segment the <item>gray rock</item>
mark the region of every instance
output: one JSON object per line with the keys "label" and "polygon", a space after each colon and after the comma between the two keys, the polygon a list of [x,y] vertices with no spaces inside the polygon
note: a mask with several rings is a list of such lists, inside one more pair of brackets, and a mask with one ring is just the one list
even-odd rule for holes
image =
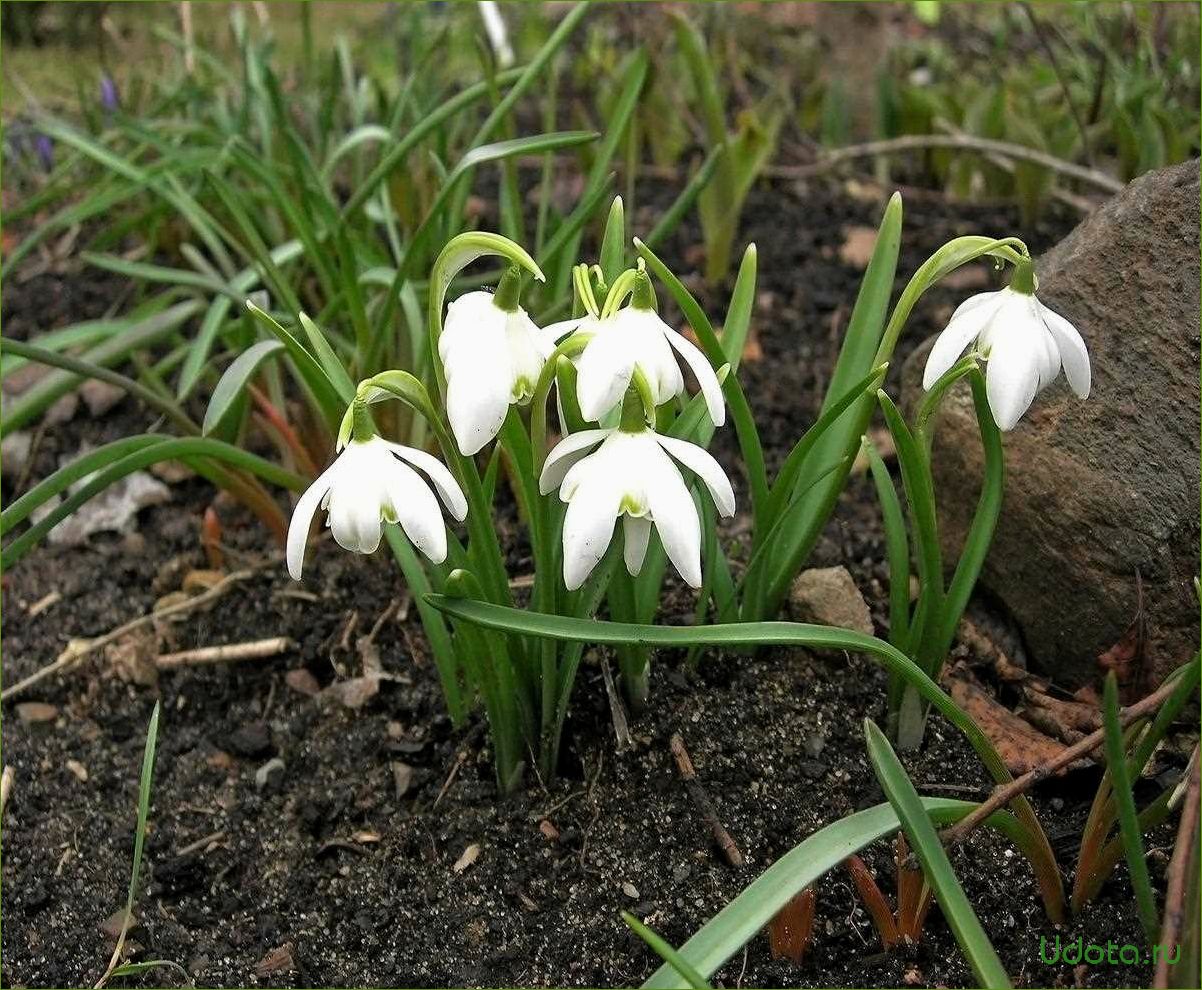
{"label": "gray rock", "polygon": [[868,606],[847,569],[841,566],[808,569],[801,572],[795,580],[790,591],[789,606],[792,616],[799,621],[835,626],[873,635],[874,627]]}
{"label": "gray rock", "polygon": [[[1136,570],[1142,574],[1149,631],[1148,672],[1156,679],[1187,660],[1198,644],[1198,608],[1191,582],[1199,570],[1199,164],[1197,160],[1143,176],[1085,220],[1038,263],[1040,300],[1076,324],[1090,349],[1094,389],[1086,402],[1078,401],[1061,380],[1039,395],[1019,425],[1005,437],[1007,476],[1003,510],[980,582],[1009,608],[1023,631],[1033,665],[1070,686],[1097,678],[1097,656],[1116,643],[1132,620],[1136,604]],[[954,560],[973,515],[981,473],[981,451],[967,385],[947,397],[937,427],[933,463],[946,560]],[[903,405],[914,408],[930,341],[910,356],[903,373]]]}

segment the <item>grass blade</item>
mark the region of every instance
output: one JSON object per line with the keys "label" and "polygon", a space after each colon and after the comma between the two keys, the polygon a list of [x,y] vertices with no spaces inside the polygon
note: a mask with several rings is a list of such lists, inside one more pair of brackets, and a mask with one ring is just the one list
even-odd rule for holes
{"label": "grass blade", "polygon": [[626,924],[654,951],[683,978],[692,990],[709,990],[710,986],[703,976],[666,941],[636,918],[630,912],[622,911],[622,917]]}
{"label": "grass blade", "polygon": [[922,866],[925,875],[935,892],[941,909],[980,986],[990,988],[1009,988],[1011,984],[1005,970],[956,876],[926,808],[885,736],[870,719],[865,719],[864,728],[869,757],[878,780]]}
{"label": "grass blade", "polygon": [[207,436],[216,430],[231,411],[262,363],[269,358],[285,350],[284,345],[276,340],[267,340],[256,343],[239,355],[223,373],[213,391],[202,426],[202,433]]}
{"label": "grass blade", "polygon": [[[757,935],[791,898],[843,862],[846,857],[897,831],[900,825],[896,812],[889,804],[881,804],[845,817],[814,833],[779,859],[678,949],[677,954],[707,979]],[[932,821],[942,825],[957,821],[975,808],[976,804],[950,799],[922,798],[922,806]],[[688,988],[674,968],[665,963],[642,986],[646,988]],[[999,813],[986,820],[988,825],[1008,835],[1015,823],[1009,814]]]}
{"label": "grass blade", "polygon": [[1121,840],[1134,892],[1138,914],[1149,945],[1154,944],[1159,933],[1160,924],[1154,894],[1151,887],[1141,829],[1134,799],[1119,715],[1118,689],[1114,671],[1107,674],[1104,687],[1103,708],[1103,725],[1105,737],[1105,751],[1119,823]]}

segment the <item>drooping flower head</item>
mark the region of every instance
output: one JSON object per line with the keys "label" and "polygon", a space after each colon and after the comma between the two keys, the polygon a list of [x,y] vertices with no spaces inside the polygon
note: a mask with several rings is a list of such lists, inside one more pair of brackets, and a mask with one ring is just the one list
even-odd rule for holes
{"label": "drooping flower head", "polygon": [[683,335],[667,325],[656,312],[654,292],[647,274],[639,270],[630,304],[607,316],[594,320],[589,329],[593,336],[579,358],[577,395],[581,412],[586,419],[597,423],[620,403],[637,367],[650,385],[657,406],[685,392],[684,380],[676,355],[680,356],[696,377],[714,425],[719,426],[725,422],[725,409],[719,382],[713,368],[701,350]]}
{"label": "drooping flower head", "polygon": [[1035,276],[1029,260],[1018,265],[1010,286],[1001,290],[974,295],[960,305],[933,345],[924,371],[923,388],[930,389],[955,363],[972,342],[986,363],[986,389],[990,408],[1000,430],[1011,430],[1029,407],[1037,393],[1052,383],[1063,367],[1070,388],[1081,399],[1088,397],[1091,385],[1090,359],[1081,335],[1070,322],[1041,303],[1035,296]]}
{"label": "drooping flower head", "polygon": [[564,582],[569,591],[580,587],[608,550],[618,517],[623,520],[625,565],[632,576],[641,570],[653,525],[657,530],[667,555],[686,582],[693,587],[701,587],[701,522],[694,502],[676,461],[701,478],[722,517],[733,515],[735,503],[732,485],[718,462],[700,446],[658,434],[646,426],[641,403],[632,386],[622,410],[622,424],[616,428],[583,431],[566,437],[550,452],[540,478],[540,490],[545,495],[558,487],[561,500],[568,504],[563,527]]}
{"label": "drooping flower head", "polygon": [[438,347],[446,378],[446,410],[458,447],[465,456],[473,455],[497,436],[511,404],[524,404],[530,400],[544,363],[554,346],[519,305],[520,270],[511,268],[502,279],[495,294],[483,290],[466,293],[450,304]]}
{"label": "drooping flower head", "polygon": [[431,484],[452,517],[461,522],[467,515],[467,501],[456,480],[444,464],[426,452],[389,442],[361,426],[337,458],[297,500],[287,536],[287,566],[293,580],[301,580],[304,552],[312,519],[319,506],[327,511],[329,525],[336,542],[346,550],[370,554],[379,547],[384,522],[399,523],[407,538],[433,563],[441,563],[447,556],[447,539],[443,518]]}

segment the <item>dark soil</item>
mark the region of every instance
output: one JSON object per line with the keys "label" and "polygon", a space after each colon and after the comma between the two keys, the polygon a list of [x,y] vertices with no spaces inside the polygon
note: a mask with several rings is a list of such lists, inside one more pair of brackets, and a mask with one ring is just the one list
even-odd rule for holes
{"label": "dark soil", "polygon": [[[56,720],[30,726],[6,710],[3,760],[17,775],[4,822],[2,979],[9,986],[91,985],[102,972],[113,943],[98,927],[124,904],[129,877],[144,732],[155,699],[163,708],[136,940],[139,957],[174,960],[205,986],[606,986],[639,984],[656,966],[657,959],[624,925],[618,912],[629,909],[678,945],[784,852],[826,823],[883,800],[865,756],[860,723],[883,715],[884,677],[863,658],[774,650],[753,658],[707,652],[694,679],[672,653],[655,659],[651,710],[633,718],[634,752],[616,752],[596,652],[591,650],[579,678],[561,779],[499,802],[480,725],[455,730],[446,718],[416,612],[383,623],[375,641],[390,680],[359,710],[287,687],[284,674],[304,668],[323,686],[361,673],[352,644],[405,592],[385,558],[359,559],[318,540],[302,587],[291,583],[263,533],[235,509],[222,508],[232,563],[267,562],[238,590],[165,632],[177,649],[285,635],[298,645],[278,658],[164,673],[155,689],[123,681],[110,658],[96,658],[62,679],[43,682],[24,698],[58,705]],[[883,202],[813,185],[756,190],[747,209],[746,235],[759,244],[760,294],[755,320],[764,357],[742,371],[773,464],[814,418],[860,276],[838,256],[849,226],[874,225]],[[198,520],[213,493],[190,480],[176,486],[174,505],[146,511],[135,536],[95,538],[86,549],[39,549],[5,577],[4,680],[9,685],[54,659],[72,637],[96,636],[142,614],[203,562]],[[1051,967],[1039,961],[1040,938],[1142,941],[1122,869],[1083,916],[1058,931],[1045,918],[1027,865],[1008,843],[981,830],[952,858],[1013,980],[1020,985],[1146,986],[1149,967]],[[945,924],[933,911],[921,946],[886,956],[845,875],[835,871],[819,884],[816,944],[800,967],[770,960],[766,939],[757,938],[714,978],[729,986],[965,985],[973,980]],[[885,617],[883,549],[873,496],[862,480],[850,487],[812,562],[848,565],[881,624]],[[961,232],[1011,232],[1018,220],[1009,209],[923,198],[908,208],[901,271],[905,277],[941,242]],[[906,765],[924,793],[972,799],[990,784],[968,746],[944,724],[933,724],[926,748]],[[1063,866],[1070,865],[1097,775],[1085,769],[1034,796]],[[747,865],[740,871],[725,865],[677,776],[667,740],[679,730]],[[141,411],[125,403],[104,423],[57,427],[56,453],[145,426]],[[923,301],[893,367],[970,290],[947,288]],[[1067,231],[1071,219],[1053,215],[1029,237],[1036,251]],[[883,843],[865,857],[891,890],[891,852]],[[684,232],[662,254],[681,269],[697,234]],[[724,464],[737,464],[733,435],[725,429],[715,447]],[[411,788],[398,798],[392,764],[413,767]],[[255,772],[275,756],[285,767],[260,789]],[[665,621],[680,621],[692,603],[673,593]],[[291,965],[255,969],[283,945]],[[34,617],[29,608],[52,591],[63,599]],[[480,856],[460,873],[453,866],[473,843]],[[32,472],[35,480],[55,464],[46,453]],[[1157,883],[1168,855],[1153,850]]]}

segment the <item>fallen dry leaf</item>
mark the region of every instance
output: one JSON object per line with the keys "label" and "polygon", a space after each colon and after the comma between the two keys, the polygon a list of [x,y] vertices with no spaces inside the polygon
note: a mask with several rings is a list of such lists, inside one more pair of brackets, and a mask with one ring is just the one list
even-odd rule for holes
{"label": "fallen dry leaf", "polygon": [[346,707],[353,709],[360,708],[378,694],[380,678],[375,676],[353,678],[331,684],[322,693],[323,697],[331,697]]}
{"label": "fallen dry leaf", "polygon": [[476,842],[467,847],[452,867],[454,873],[459,874],[463,872],[476,862],[480,854],[480,845]]}
{"label": "fallen dry leaf", "polygon": [[273,974],[289,971],[294,968],[293,947],[292,942],[287,942],[266,953],[255,965],[256,976],[264,978]]}
{"label": "fallen dry leaf", "polygon": [[1055,758],[1064,750],[1064,745],[1039,731],[1027,722],[1004,707],[983,689],[970,681],[966,672],[954,667],[943,679],[952,699],[970,715],[993,744],[1006,767],[1015,775],[1024,773]]}

